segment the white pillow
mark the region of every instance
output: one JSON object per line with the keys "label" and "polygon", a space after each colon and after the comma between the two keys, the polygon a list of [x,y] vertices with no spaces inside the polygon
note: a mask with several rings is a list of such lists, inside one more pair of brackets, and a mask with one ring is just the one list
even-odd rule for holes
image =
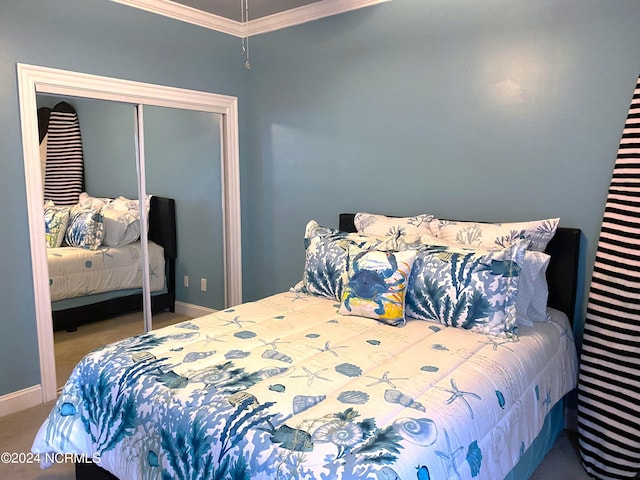
{"label": "white pillow", "polygon": [[516,313],[518,325],[533,326],[533,322],[540,322],[548,320],[547,310],[548,292],[548,285],[546,279],[546,271],[550,260],[550,256],[541,252],[527,251],[524,258],[524,262],[520,272],[520,276],[518,293],[516,299]]}
{"label": "white pillow", "polygon": [[104,236],[102,244],[111,247],[120,247],[134,242],[138,240],[140,235],[140,224],[139,217],[127,211],[121,211],[103,208]]}

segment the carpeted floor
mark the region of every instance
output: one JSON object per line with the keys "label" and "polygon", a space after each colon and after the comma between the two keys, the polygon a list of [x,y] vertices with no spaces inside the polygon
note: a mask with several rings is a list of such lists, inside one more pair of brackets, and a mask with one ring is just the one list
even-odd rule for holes
{"label": "carpeted floor", "polygon": [[[75,333],[57,332],[55,338],[59,385],[62,385],[73,367],[82,356],[101,345],[142,332],[142,324],[139,316],[130,315],[110,320],[111,325],[93,325],[82,327]],[[0,418],[0,452],[14,452],[20,454],[28,454],[35,434],[55,403],[48,403]],[[565,431],[560,437],[553,448],[530,480],[590,480],[588,476],[580,464],[575,433]],[[0,479],[41,480],[72,480],[76,477],[73,463],[61,461],[48,469],[42,471],[37,463],[17,463],[9,464],[0,462]],[[156,317],[155,328],[185,320],[187,317],[164,313]],[[117,323],[117,329],[109,328]]]}
{"label": "carpeted floor", "polygon": [[[103,321],[80,326],[76,332],[59,331],[54,333],[54,339],[56,366],[57,383],[58,389],[62,387],[76,364],[88,353],[102,346],[143,332],[144,328],[142,313],[133,313]],[[158,328],[186,320],[190,317],[174,313],[163,312],[153,315],[153,328]]]}

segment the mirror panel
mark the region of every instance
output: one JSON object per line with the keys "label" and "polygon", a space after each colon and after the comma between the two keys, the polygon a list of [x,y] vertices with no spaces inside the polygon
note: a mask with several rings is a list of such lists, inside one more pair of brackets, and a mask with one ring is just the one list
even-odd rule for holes
{"label": "mirror panel", "polygon": [[[221,143],[221,115],[216,113],[144,105],[144,126],[145,176],[147,193],[175,199],[177,232],[176,287],[176,297],[181,304],[180,310],[189,318],[225,308],[224,261]],[[169,315],[161,313],[154,316],[153,328],[176,321]],[[152,281],[155,274],[152,266],[150,274]],[[178,322],[185,319],[177,317]]]}

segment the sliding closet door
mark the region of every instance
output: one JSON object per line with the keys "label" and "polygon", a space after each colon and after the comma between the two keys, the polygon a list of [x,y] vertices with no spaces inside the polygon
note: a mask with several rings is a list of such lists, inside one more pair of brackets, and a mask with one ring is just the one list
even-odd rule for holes
{"label": "sliding closet door", "polygon": [[[177,257],[175,261],[175,287],[179,310],[189,316],[196,316],[224,308],[224,266],[221,149],[221,114],[151,106],[143,106],[145,184],[147,194],[175,198],[177,231]],[[172,316],[157,312],[153,317],[153,329],[175,321]],[[158,273],[152,265],[150,269],[152,277]]]}

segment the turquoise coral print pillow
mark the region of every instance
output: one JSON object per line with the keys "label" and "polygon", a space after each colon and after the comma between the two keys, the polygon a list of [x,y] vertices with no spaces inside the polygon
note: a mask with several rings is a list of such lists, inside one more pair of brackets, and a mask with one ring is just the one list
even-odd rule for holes
{"label": "turquoise coral print pillow", "polygon": [[65,236],[65,243],[69,246],[79,247],[94,250],[101,246],[104,230],[103,217],[99,209],[85,209],[76,205],[71,209],[68,227]]}
{"label": "turquoise coral print pillow", "polygon": [[407,250],[396,252],[361,249],[352,245],[349,249],[348,269],[345,278],[339,313],[343,315],[356,315],[376,319],[393,326],[405,325],[405,297],[411,271],[417,252],[413,250]]}
{"label": "turquoise coral print pillow", "polygon": [[64,239],[65,233],[68,225],[70,212],[70,207],[66,206],[57,206],[51,201],[46,201],[44,208],[45,234],[46,242],[46,247],[51,248],[60,247]]}
{"label": "turquoise coral print pillow", "polygon": [[419,252],[413,267],[406,297],[406,315],[411,318],[435,321],[450,326],[467,329],[475,332],[498,337],[517,338],[515,304],[518,291],[518,283],[521,266],[525,255],[527,242],[522,241],[500,251],[477,251],[458,247],[436,246],[428,246]]}

